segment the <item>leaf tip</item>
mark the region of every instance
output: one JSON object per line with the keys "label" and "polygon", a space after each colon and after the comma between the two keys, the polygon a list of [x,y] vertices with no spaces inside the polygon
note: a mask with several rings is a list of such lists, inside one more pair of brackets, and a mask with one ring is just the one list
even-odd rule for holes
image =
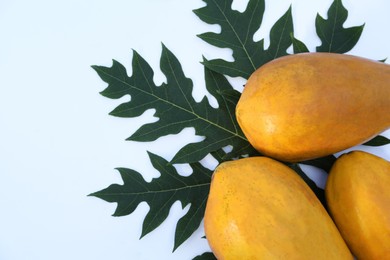
{"label": "leaf tip", "polygon": [[168,49],[166,45],[162,42],[161,43],[161,44],[163,52],[167,51]]}
{"label": "leaf tip", "polygon": [[207,5],[208,4],[206,0],[202,0],[202,2],[206,3],[206,5],[202,7],[196,8],[198,9],[193,9],[192,12],[199,16],[199,14],[200,14],[202,9],[204,9]]}
{"label": "leaf tip", "polygon": [[178,245],[175,243],[172,249],[172,252],[173,254],[180,245]]}
{"label": "leaf tip", "polygon": [[[113,110],[112,111],[108,113],[108,115],[116,117],[118,117],[118,115],[115,111],[115,109]],[[100,94],[104,96],[105,96],[105,92],[103,91],[101,91]]]}
{"label": "leaf tip", "polygon": [[98,192],[94,192],[89,194],[85,195],[88,197],[96,197],[97,193]]}

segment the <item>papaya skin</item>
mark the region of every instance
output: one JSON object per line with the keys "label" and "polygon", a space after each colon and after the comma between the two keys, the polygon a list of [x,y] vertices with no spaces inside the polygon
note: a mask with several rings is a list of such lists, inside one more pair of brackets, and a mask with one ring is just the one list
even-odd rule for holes
{"label": "papaya skin", "polygon": [[234,161],[224,162],[217,167],[212,178],[209,197],[207,201],[204,222],[206,237],[213,252],[218,260],[257,259],[327,259],[353,259],[352,255],[346,245],[331,218],[310,188],[306,184],[294,171],[278,161],[265,157],[251,157]]}
{"label": "papaya skin", "polygon": [[255,71],[249,78],[237,105],[236,110],[236,115],[238,122],[249,142],[262,154],[282,161],[297,162],[313,159],[333,154],[362,143],[366,141],[390,127],[390,65],[383,63],[345,54],[323,53],[306,53],[290,55],[276,59],[264,65]]}
{"label": "papaya skin", "polygon": [[363,151],[353,151],[338,158],[335,163],[330,172],[326,186],[325,192],[328,205],[331,214],[335,222],[353,254],[359,259],[389,259],[390,253],[390,163],[381,158]]}

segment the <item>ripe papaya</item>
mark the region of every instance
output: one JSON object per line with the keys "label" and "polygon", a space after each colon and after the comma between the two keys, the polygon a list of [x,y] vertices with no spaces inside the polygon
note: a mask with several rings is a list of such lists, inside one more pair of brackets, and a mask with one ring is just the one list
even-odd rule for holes
{"label": "ripe papaya", "polygon": [[285,56],[274,60],[257,69],[249,78],[245,86],[236,108],[236,115],[238,122],[249,142],[259,151],[263,154],[284,161],[295,162],[308,160],[332,154],[360,144],[366,141],[390,127],[390,65],[384,63],[350,55],[329,53],[306,53]]}
{"label": "ripe papaya", "polygon": [[382,158],[366,152],[360,151],[354,151],[349,153],[341,155],[336,161],[329,174],[325,190],[326,198],[331,215],[353,254],[359,259],[389,259],[390,255],[390,163]]}
{"label": "ripe papaya", "polygon": [[212,178],[209,196],[207,201],[204,222],[206,237],[215,256],[219,259],[235,260],[240,259],[297,259],[301,260],[326,259],[354,259],[331,218],[313,192],[301,178],[291,169],[278,161],[265,157],[250,157],[222,163],[216,169]]}

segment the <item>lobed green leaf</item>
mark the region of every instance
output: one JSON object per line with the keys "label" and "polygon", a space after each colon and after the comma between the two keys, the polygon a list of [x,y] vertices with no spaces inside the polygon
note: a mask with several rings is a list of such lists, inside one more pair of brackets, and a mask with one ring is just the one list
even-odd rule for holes
{"label": "lobed green leaf", "polygon": [[151,207],[145,218],[143,224],[141,237],[156,229],[168,217],[170,208],[174,202],[181,201],[183,208],[190,204],[190,209],[179,221],[176,229],[174,249],[175,249],[191,236],[196,229],[198,229],[203,218],[211,179],[212,171],[197,163],[190,164],[194,172],[190,176],[186,177],[179,175],[174,167],[168,164],[166,160],[152,153],[148,154],[155,169],[161,173],[160,177],[152,180],[150,183],[145,182],[141,174],[133,170],[124,168],[117,168],[123,180],[124,185],[113,184],[102,190],[89,195],[94,196],[109,202],[117,202],[117,207],[113,216],[122,216],[130,214],[134,211],[141,202],[145,201]]}
{"label": "lobed green leaf", "polygon": [[287,55],[287,49],[292,43],[290,36],[293,30],[291,6],[287,11],[275,24],[270,31],[270,46],[266,51],[264,48],[264,40],[256,42],[253,39],[255,33],[260,27],[265,9],[265,5],[264,0],[250,0],[245,11],[242,13],[231,9],[232,0],[204,0],[207,5],[194,11],[197,16],[206,23],[213,24],[217,24],[221,26],[221,33],[217,34],[211,32],[200,34],[199,37],[210,44],[222,48],[229,48],[233,50],[234,62],[228,62],[221,59],[217,59],[203,62],[204,65],[210,69],[219,73],[233,77],[240,77],[247,78],[258,68],[262,65],[271,60],[281,56]]}
{"label": "lobed green leaf", "polygon": [[328,19],[324,18],[318,14],[317,15],[315,23],[317,33],[322,43],[321,45],[316,48],[317,52],[345,53],[351,50],[355,46],[359,39],[362,33],[364,26],[364,24],[360,26],[356,26],[348,28],[344,28],[343,25],[347,19],[348,15],[348,11],[343,5],[341,0],[335,0],[330,7],[328,11]]}
{"label": "lobed green leaf", "polygon": [[115,99],[120,98],[125,95],[131,95],[131,100],[120,105],[112,111],[110,115],[121,117],[137,117],[149,109],[155,109],[155,116],[160,119],[155,122],[143,125],[127,140],[140,141],[152,141],[169,134],[176,134],[187,127],[195,127],[196,134],[205,137],[203,141],[189,144],[181,149],[173,158],[172,163],[181,163],[196,162],[202,159],[209,153],[229,145],[233,145],[233,150],[230,154],[232,158],[243,154],[254,154],[258,153],[249,144],[237,123],[235,116],[235,104],[221,96],[222,92],[233,90],[226,77],[205,68],[205,74],[206,86],[209,91],[217,100],[220,108],[212,108],[205,97],[199,104],[192,97],[193,86],[192,81],[184,75],[179,60],[163,45],[160,66],[168,82],[156,87],[153,81],[153,71],[149,64],[135,51],[132,63],[133,75],[129,77],[124,66],[114,60],[112,67],[93,66],[100,77],[109,85],[101,94],[107,97]]}

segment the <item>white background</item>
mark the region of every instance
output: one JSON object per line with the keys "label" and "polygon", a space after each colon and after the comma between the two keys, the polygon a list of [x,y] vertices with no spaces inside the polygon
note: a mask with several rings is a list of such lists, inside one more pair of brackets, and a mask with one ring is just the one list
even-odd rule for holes
{"label": "white background", "polygon": [[[189,259],[209,249],[201,229],[172,254],[174,229],[176,222],[184,213],[179,203],[175,203],[166,222],[154,232],[139,240],[142,221],[149,207],[143,203],[131,216],[111,217],[116,205],[86,195],[114,183],[122,183],[114,167],[129,167],[141,172],[148,181],[157,176],[146,156],[147,149],[169,160],[181,146],[190,141],[197,140],[191,129],[183,131],[179,136],[163,138],[153,143],[137,143],[124,140],[142,124],[153,119],[150,111],[139,119],[124,119],[112,117],[107,114],[116,106],[127,99],[113,101],[98,94],[106,87],[89,65],[111,65],[111,59],[116,59],[127,67],[130,76],[132,49],[136,50],[154,67],[156,84],[166,80],[158,68],[162,42],[181,60],[185,74],[193,80],[195,86],[194,95],[197,101],[205,94],[201,61],[203,55],[210,59],[220,57],[231,60],[231,51],[218,49],[203,42],[195,35],[208,31],[218,31],[220,27],[208,25],[200,21],[191,11],[205,5],[201,0],[115,0],[111,1],[95,0],[34,0],[0,0],[0,260],[44,260],[169,259]],[[384,0],[359,1],[343,0],[350,14],[345,26],[366,24],[361,40],[351,53],[373,59],[390,57],[389,2]],[[268,0],[263,25],[255,36],[256,41],[264,37],[267,45],[270,26],[292,5],[296,37],[304,41],[312,52],[321,43],[315,35],[314,20],[318,11],[325,18],[331,0]],[[368,150],[390,160],[389,147],[381,147]],[[233,7],[243,11],[246,1],[235,1]],[[233,84],[241,85],[242,79],[232,79]]]}

